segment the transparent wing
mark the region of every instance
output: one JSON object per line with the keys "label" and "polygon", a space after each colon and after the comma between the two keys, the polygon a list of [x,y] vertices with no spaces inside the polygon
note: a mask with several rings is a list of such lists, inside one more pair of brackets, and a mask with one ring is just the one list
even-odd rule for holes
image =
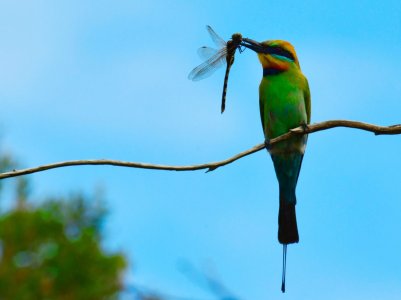
{"label": "transparent wing", "polygon": [[226,47],[226,41],[219,36],[211,27],[212,26],[207,25],[206,28],[210,35],[214,43],[220,48]]}
{"label": "transparent wing", "polygon": [[196,67],[189,73],[188,78],[189,79],[195,81],[197,81],[208,77],[214,73],[215,71],[226,63],[226,56],[227,52],[225,47],[208,59],[203,63],[200,65]]}
{"label": "transparent wing", "polygon": [[219,51],[216,49],[210,47],[204,46],[200,48],[199,48],[197,52],[199,57],[203,60],[205,61],[207,60],[218,53]]}

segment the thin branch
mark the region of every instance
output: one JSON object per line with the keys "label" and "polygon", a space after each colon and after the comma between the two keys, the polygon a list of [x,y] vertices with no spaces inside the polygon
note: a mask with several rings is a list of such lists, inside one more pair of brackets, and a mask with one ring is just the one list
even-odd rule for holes
{"label": "thin branch", "polygon": [[343,127],[359,129],[371,132],[377,135],[390,135],[401,134],[401,124],[399,124],[388,126],[382,126],[366,123],[356,121],[342,120],[330,120],[332,121],[327,121],[306,126],[308,128],[298,127],[290,131],[298,134],[311,133],[329,129],[337,127]]}
{"label": "thin branch", "polygon": [[[44,171],[52,169],[70,166],[91,165],[108,165],[124,167],[174,171],[192,171],[206,169],[208,172],[231,163],[241,158],[259,151],[265,148],[265,144],[263,143],[255,146],[232,157],[221,161],[188,166],[175,166],[151,164],[147,163],[128,162],[115,160],[101,159],[68,161],[49,164],[27,169],[15,170],[8,172],[0,173],[0,179],[15,177]],[[301,126],[293,129],[289,132],[278,137],[270,140],[271,145],[290,138],[295,135],[312,133],[337,127],[343,127],[359,129],[372,132],[376,135],[388,135],[401,134],[401,124],[389,126],[380,126],[361,122],[344,120],[333,120],[312,124],[305,127]]]}

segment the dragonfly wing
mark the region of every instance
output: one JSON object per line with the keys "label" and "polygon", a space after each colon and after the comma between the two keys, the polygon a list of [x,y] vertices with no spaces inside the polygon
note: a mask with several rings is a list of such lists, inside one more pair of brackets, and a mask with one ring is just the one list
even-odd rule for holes
{"label": "dragonfly wing", "polygon": [[211,27],[212,26],[207,25],[206,28],[210,35],[214,43],[220,48],[226,47],[226,41],[219,36]]}
{"label": "dragonfly wing", "polygon": [[196,67],[192,70],[188,76],[189,80],[197,81],[208,77],[214,73],[219,67],[223,66],[226,62],[226,49],[224,48],[219,51],[213,56],[200,65]]}
{"label": "dragonfly wing", "polygon": [[204,46],[200,48],[199,48],[197,52],[199,57],[203,60],[205,61],[207,60],[218,53],[219,51],[216,49]]}

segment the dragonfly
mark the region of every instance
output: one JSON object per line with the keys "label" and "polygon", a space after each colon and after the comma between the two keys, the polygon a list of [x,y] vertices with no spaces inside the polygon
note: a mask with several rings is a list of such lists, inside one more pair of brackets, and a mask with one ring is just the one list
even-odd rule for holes
{"label": "dragonfly", "polygon": [[238,49],[241,54],[246,47],[259,53],[270,53],[274,54],[274,49],[269,48],[254,40],[244,37],[239,33],[234,33],[229,41],[227,42],[223,39],[208,25],[206,28],[213,41],[220,49],[215,49],[210,47],[204,46],[198,49],[198,54],[204,61],[203,63],[196,67],[189,73],[188,78],[193,81],[198,81],[206,78],[213,74],[217,69],[226,64],[226,69],[223,87],[221,109],[221,113],[223,113],[225,109],[226,97],[229,73],[234,62],[235,51]]}
{"label": "dragonfly", "polygon": [[213,41],[220,49],[215,49],[210,47],[204,46],[198,49],[198,55],[205,61],[190,72],[188,76],[189,80],[198,81],[206,78],[213,74],[217,69],[226,64],[226,68],[223,87],[221,109],[221,113],[223,113],[225,109],[226,97],[229,73],[234,61],[234,56],[237,49],[241,52],[244,50],[241,47],[243,39],[241,33],[236,33],[232,35],[231,39],[227,42],[218,35],[210,26],[206,26],[206,28]]}

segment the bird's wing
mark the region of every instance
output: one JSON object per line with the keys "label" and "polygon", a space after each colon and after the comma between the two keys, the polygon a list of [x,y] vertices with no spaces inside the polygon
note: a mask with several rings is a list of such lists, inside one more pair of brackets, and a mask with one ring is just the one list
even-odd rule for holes
{"label": "bird's wing", "polygon": [[266,122],[267,122],[265,114],[265,104],[264,97],[263,93],[259,92],[259,101],[260,115],[262,126],[262,127],[265,137],[267,136],[265,131],[266,129],[265,125],[267,125]]}
{"label": "bird's wing", "polygon": [[305,78],[304,96],[305,105],[307,116],[307,124],[310,124],[311,118],[311,98],[309,86],[307,79]]}

